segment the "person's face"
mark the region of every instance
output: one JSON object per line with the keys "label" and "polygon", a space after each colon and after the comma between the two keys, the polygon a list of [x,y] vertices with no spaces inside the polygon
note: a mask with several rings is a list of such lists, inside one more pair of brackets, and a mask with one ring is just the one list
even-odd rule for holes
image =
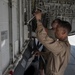
{"label": "person's face", "polygon": [[67,38],[68,34],[67,30],[65,28],[58,26],[56,29],[55,34],[56,38],[63,41],[64,40]]}

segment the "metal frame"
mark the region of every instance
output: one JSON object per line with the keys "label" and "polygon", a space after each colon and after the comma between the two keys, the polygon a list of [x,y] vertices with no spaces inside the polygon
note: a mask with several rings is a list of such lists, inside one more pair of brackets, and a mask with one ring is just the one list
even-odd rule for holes
{"label": "metal frame", "polygon": [[12,38],[13,40],[12,33],[12,0],[8,0],[8,8],[9,14],[8,12],[9,16],[9,43],[10,55],[10,63],[14,62],[13,61],[13,43],[12,45],[13,41]]}

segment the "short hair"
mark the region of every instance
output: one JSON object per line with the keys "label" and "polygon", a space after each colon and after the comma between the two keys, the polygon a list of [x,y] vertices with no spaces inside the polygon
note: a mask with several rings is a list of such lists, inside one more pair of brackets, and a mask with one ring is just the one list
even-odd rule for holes
{"label": "short hair", "polygon": [[53,23],[55,23],[57,20],[58,24],[62,21],[58,18],[56,18],[56,19],[52,21],[51,25],[52,27]]}
{"label": "short hair", "polygon": [[60,26],[67,29],[68,31],[68,33],[70,33],[72,28],[70,23],[66,21],[61,21]]}

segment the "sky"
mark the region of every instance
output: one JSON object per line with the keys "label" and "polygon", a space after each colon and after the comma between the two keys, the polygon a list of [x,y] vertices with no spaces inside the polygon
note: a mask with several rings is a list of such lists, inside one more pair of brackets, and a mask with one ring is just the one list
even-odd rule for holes
{"label": "sky", "polygon": [[75,46],[75,35],[71,35],[73,36],[69,36],[68,39],[70,44]]}

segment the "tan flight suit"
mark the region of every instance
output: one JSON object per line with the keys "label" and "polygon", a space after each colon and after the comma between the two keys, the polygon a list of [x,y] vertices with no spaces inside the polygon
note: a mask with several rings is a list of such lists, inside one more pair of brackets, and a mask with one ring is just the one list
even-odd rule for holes
{"label": "tan flight suit", "polygon": [[[44,72],[46,67],[47,61],[45,58],[43,62],[42,59],[39,63],[39,67],[42,71],[44,68]],[[48,29],[47,32],[48,36],[54,39],[54,40],[58,39],[55,37],[54,30],[52,29]],[[48,49],[44,47],[44,52],[47,52],[48,50]],[[50,51],[49,50],[49,52],[50,52]],[[44,61],[45,61],[45,62],[44,63]]]}
{"label": "tan flight suit", "polygon": [[37,22],[37,36],[38,40],[49,50],[46,52],[41,52],[41,53],[45,58],[45,60],[46,58],[48,62],[46,68],[46,75],[64,75],[64,71],[66,68],[69,60],[70,52],[70,45],[68,41],[64,41],[56,40],[56,41],[49,37],[46,32],[44,27],[43,26],[41,22]]}
{"label": "tan flight suit", "polygon": [[53,38],[54,40],[58,39],[55,37],[54,30],[52,29],[48,29],[48,33],[47,33],[49,37]]}

